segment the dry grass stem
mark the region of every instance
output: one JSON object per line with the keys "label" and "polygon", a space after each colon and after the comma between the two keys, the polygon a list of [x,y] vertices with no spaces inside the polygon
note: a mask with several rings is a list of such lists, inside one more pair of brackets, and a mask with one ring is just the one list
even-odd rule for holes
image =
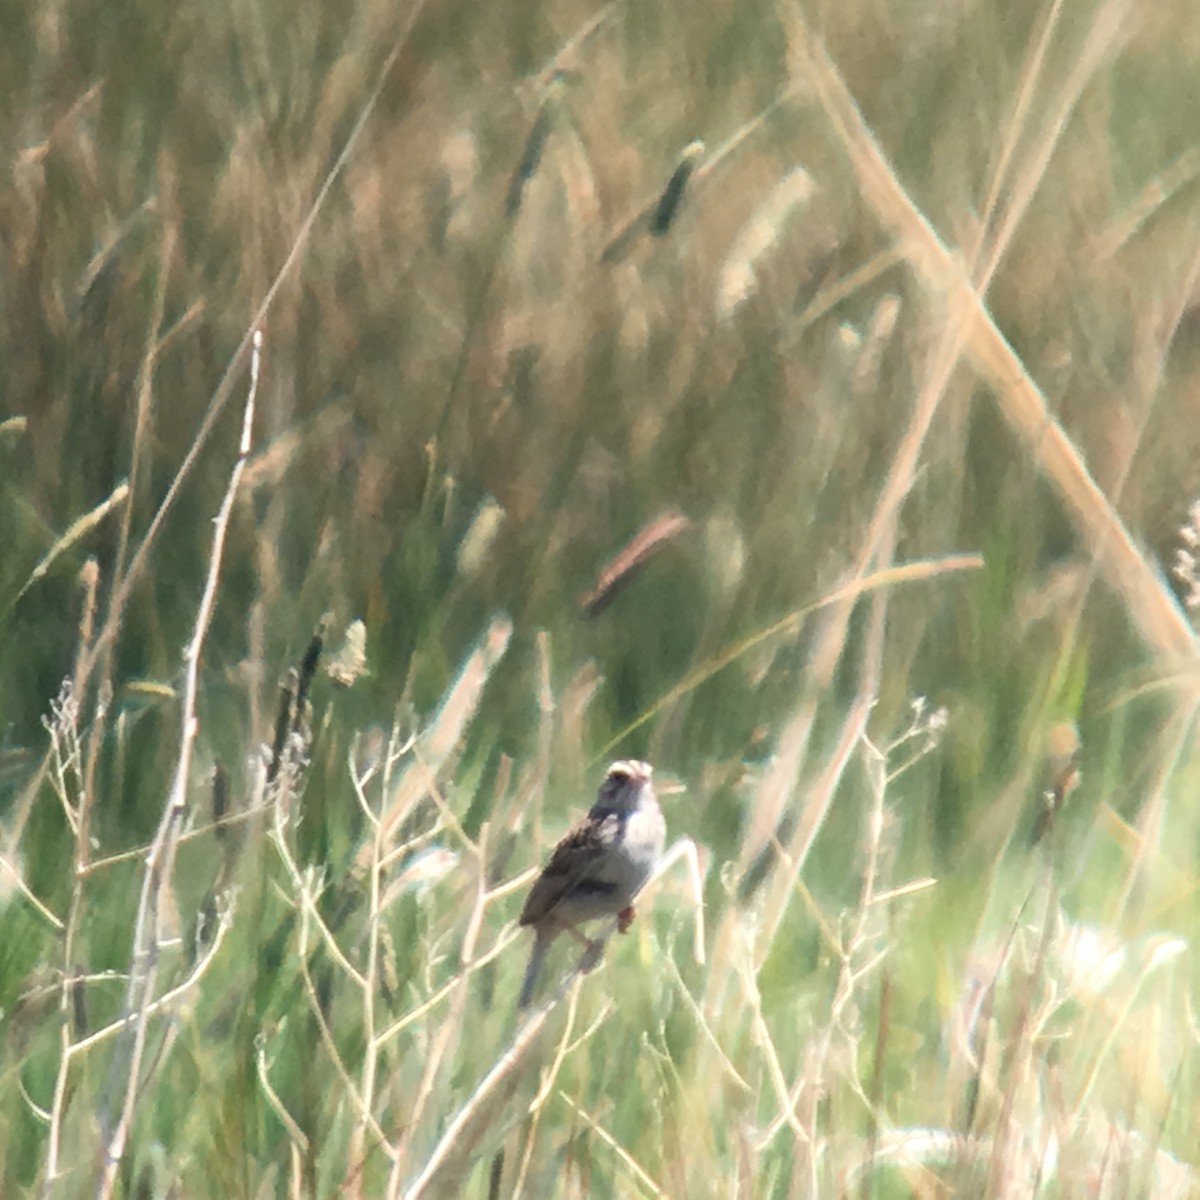
{"label": "dry grass stem", "polygon": [[[1009,184],[1009,199],[1001,221],[981,262],[974,273],[974,284],[981,298],[985,295],[1001,261],[1045,176],[1047,166],[1085,87],[1105,60],[1115,55],[1125,38],[1132,8],[1131,0],[1108,0],[1098,10],[1047,117],[1043,134],[1035,143],[1022,171]],[[1056,21],[1058,1],[1046,21],[1045,40],[1049,39]],[[1023,110],[1012,124],[1017,129],[1024,116]],[[1031,69],[1028,91],[1032,91],[1034,73]]]}
{"label": "dry grass stem", "polygon": [[[277,1115],[284,1127],[292,1144],[303,1154],[308,1155],[309,1141],[281,1100],[270,1081],[270,1064],[268,1060],[266,1047],[267,1035],[265,1031],[260,1031],[255,1041],[255,1059],[259,1084],[271,1108]],[[279,1032],[284,1032],[284,1026],[281,1025]]]}
{"label": "dry grass stem", "polygon": [[672,972],[678,993],[682,996],[701,1030],[707,1042],[717,1056],[722,1068],[739,1089],[748,1095],[754,1094],[754,1089],[737,1070],[726,1050],[722,1047],[710,1021],[706,1017],[698,1002],[687,987],[674,960],[669,958],[666,963]]}
{"label": "dry grass stem", "polygon": [[85,537],[113,511],[125,505],[130,495],[130,488],[127,482],[121,482],[107,498],[87,513],[77,519],[53,544],[36,566],[15,597],[14,603],[22,598],[29,589],[45,576],[58,558]]}
{"label": "dry grass stem", "polygon": [[[110,1122],[105,1159],[97,1189],[98,1200],[107,1200],[115,1186],[118,1169],[123,1158],[138,1092],[147,1025],[159,964],[159,954],[175,859],[176,843],[186,809],[193,749],[198,727],[196,711],[201,656],[213,612],[223,561],[225,538],[241,474],[251,447],[259,374],[262,336],[255,330],[250,368],[250,380],[237,456],[215,524],[208,571],[192,637],[185,654],[180,746],[175,774],[156,836],[147,857],[134,931],[126,1015],[136,1017],[128,1050],[114,1058],[113,1079],[118,1075],[116,1065],[124,1059],[129,1066],[118,1117]],[[57,1138],[52,1136],[47,1158],[46,1181],[48,1188],[57,1174]]]}
{"label": "dry grass stem", "polygon": [[777,873],[763,902],[762,937],[759,948],[760,963],[770,951],[786,909],[794,878],[802,872],[817,835],[825,820],[840,782],[855,750],[864,734],[867,721],[874,703],[873,698],[859,700],[847,715],[837,743],[824,768],[806,791],[807,798],[799,812],[787,845],[788,875]]}
{"label": "dry grass stem", "polygon": [[994,387],[1001,411],[1034,454],[1093,553],[1101,560],[1103,576],[1124,600],[1130,616],[1149,646],[1169,657],[1194,658],[1194,636],[1158,576],[1145,561],[1128,532],[1087,469],[1069,437],[1048,409],[1044,397],[998,328],[962,268],[902,188],[832,62],[795,17],[795,40],[805,46],[807,74],[853,167],[865,198],[882,224],[900,241],[911,265],[934,294],[942,298],[961,326],[965,352]]}
{"label": "dry grass stem", "polygon": [[[487,1129],[489,1119],[502,1105],[515,1089],[527,1058],[549,1016],[549,1008],[535,1012],[522,1024],[510,1046],[494,1064],[450,1122],[419,1175],[403,1194],[406,1200],[418,1200],[436,1183],[441,1194],[452,1185],[465,1166],[473,1147]],[[401,1180],[394,1172],[388,1188],[388,1196],[400,1195]]]}
{"label": "dry grass stem", "polygon": [[[301,905],[298,941],[299,970],[310,1011],[317,1025],[323,1045],[358,1123],[357,1128],[371,1133],[377,1146],[394,1161],[398,1158],[398,1154],[370,1110],[367,1098],[360,1090],[337,1047],[335,1036],[329,1025],[308,965],[310,947],[309,943],[310,913],[306,906]],[[355,1173],[359,1171],[361,1156],[361,1135],[355,1135],[359,1152],[348,1163],[349,1170]],[[365,982],[359,987],[362,992],[366,991]]]}
{"label": "dry grass stem", "polygon": [[471,965],[450,980],[419,1005],[391,1023],[379,1032],[377,1040],[382,1047],[412,1025],[426,1016],[460,988],[462,979],[474,974],[500,956],[514,943],[521,939],[522,933],[515,925],[506,929],[490,950],[474,959]]}
{"label": "dry grass stem", "polygon": [[635,731],[725,668],[765,642],[797,631],[807,618],[827,607],[852,601],[875,590],[981,568],[984,561],[978,554],[954,554],[939,558],[898,564],[881,569],[838,586],[816,602],[793,611],[759,631],[737,641],[691,672],[641,713],[607,742],[598,757],[604,757]]}
{"label": "dry grass stem", "polygon": [[614,1151],[620,1160],[649,1194],[656,1196],[667,1195],[650,1175],[619,1141],[606,1130],[590,1115],[560,1090],[559,1097],[600,1139]]}
{"label": "dry grass stem", "polygon": [[[415,761],[403,771],[386,810],[381,816],[384,844],[388,844],[416,805],[427,795],[431,779],[436,779],[460,741],[480,702],[487,680],[507,649],[513,624],[505,617],[495,617],[480,644],[464,663],[454,683],[448,691],[439,710],[418,740]],[[370,847],[364,847],[355,863],[360,870],[369,867]]]}

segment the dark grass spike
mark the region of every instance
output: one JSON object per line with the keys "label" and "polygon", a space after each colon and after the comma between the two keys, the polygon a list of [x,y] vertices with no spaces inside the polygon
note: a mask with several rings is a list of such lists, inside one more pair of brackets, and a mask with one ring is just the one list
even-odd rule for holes
{"label": "dark grass spike", "polygon": [[663,236],[670,228],[680,208],[688,182],[705,152],[705,146],[702,140],[695,140],[685,147],[673,172],[662,192],[652,214],[649,227],[651,234],[657,237]]}
{"label": "dark grass spike", "polygon": [[779,858],[782,847],[789,844],[795,832],[798,819],[797,814],[788,812],[781,817],[774,835],[766,841],[763,847],[747,867],[737,884],[736,894],[737,902],[741,905],[747,904],[767,879]]}
{"label": "dark grass spike", "polygon": [[553,125],[555,109],[563,88],[561,72],[556,72],[547,88],[546,94],[525,142],[521,157],[510,181],[506,196],[505,209],[506,216],[511,219],[517,215],[521,205],[525,186],[536,174]]}
{"label": "dark grass spike", "polygon": [[641,235],[647,231],[657,237],[663,236],[672,225],[680,207],[687,184],[704,153],[704,142],[697,140],[685,147],[669,179],[657,198],[631,218],[609,242],[599,259],[603,264],[611,264],[621,260]]}
{"label": "dark grass spike", "polygon": [[488,1186],[487,1193],[488,1200],[499,1200],[501,1193],[501,1185],[503,1177],[504,1159],[504,1151],[502,1147],[492,1158],[489,1168]]}
{"label": "dark grass spike", "polygon": [[220,840],[226,836],[226,831],[223,823],[229,807],[228,800],[228,777],[222,761],[218,758],[214,760],[212,775],[211,804],[212,821],[214,826],[214,834]]}
{"label": "dark grass spike", "polygon": [[297,668],[290,669],[280,692],[280,703],[276,719],[270,764],[267,774],[267,782],[272,783],[277,777],[285,756],[289,736],[301,732],[307,717],[308,693],[318,666],[323,645],[323,633],[318,629],[313,635]]}
{"label": "dark grass spike", "polygon": [[293,723],[294,699],[298,683],[295,670],[290,670],[280,688],[279,706],[275,724],[270,762],[267,773],[267,784],[274,783],[281,765],[289,731]]}
{"label": "dark grass spike", "polygon": [[302,659],[298,670],[295,705],[292,716],[292,732],[298,731],[307,705],[309,689],[316,673],[323,647],[323,634],[319,629],[313,635]]}

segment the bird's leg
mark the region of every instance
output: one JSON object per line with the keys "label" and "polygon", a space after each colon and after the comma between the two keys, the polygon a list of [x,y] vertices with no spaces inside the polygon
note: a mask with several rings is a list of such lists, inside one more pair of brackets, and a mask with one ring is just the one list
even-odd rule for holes
{"label": "bird's leg", "polygon": [[636,914],[635,906],[631,904],[616,915],[618,920],[617,929],[620,934],[627,934],[631,926]]}
{"label": "bird's leg", "polygon": [[604,948],[604,942],[598,939],[586,939],[587,946],[579,962],[578,969],[581,973],[587,973],[593,970],[602,960]]}
{"label": "bird's leg", "polygon": [[590,938],[574,925],[564,923],[559,927],[575,939],[584,949],[577,968],[581,973],[587,973],[594,969],[602,959],[604,947],[604,942],[600,939]]}
{"label": "bird's leg", "polygon": [[589,949],[595,945],[595,939],[590,938],[586,935],[574,925],[570,924],[564,924],[559,927],[587,949]]}

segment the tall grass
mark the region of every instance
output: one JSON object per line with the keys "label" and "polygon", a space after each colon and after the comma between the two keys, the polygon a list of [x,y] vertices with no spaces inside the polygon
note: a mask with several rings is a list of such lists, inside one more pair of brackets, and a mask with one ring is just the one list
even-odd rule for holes
{"label": "tall grass", "polygon": [[[1187,3],[765,4],[178,6],[62,2],[6,14],[1,310],[5,374],[0,481],[0,1194],[12,1195],[1183,1196],[1196,1192],[1195,982],[1195,640],[1184,610],[1200,449],[1196,404],[1197,189],[1194,77],[1200,31]],[[655,763],[674,850],[630,930],[585,974],[563,946],[530,1013],[513,1012],[528,947],[514,920],[538,864],[619,753]]]}

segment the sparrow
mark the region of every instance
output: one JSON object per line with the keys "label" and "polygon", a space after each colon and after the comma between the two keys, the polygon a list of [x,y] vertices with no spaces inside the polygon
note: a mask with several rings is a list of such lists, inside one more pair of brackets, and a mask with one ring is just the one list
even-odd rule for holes
{"label": "sparrow", "polygon": [[639,760],[623,760],[612,763],[587,816],[559,842],[528,894],[518,924],[532,928],[534,939],[517,1008],[528,1007],[544,956],[556,936],[564,931],[586,946],[590,954],[597,955],[603,943],[586,937],[577,927],[582,923],[616,915],[620,932],[627,932],[634,915],[633,900],[652,874],[662,854],[665,840],[665,824],[652,783],[652,766]]}

